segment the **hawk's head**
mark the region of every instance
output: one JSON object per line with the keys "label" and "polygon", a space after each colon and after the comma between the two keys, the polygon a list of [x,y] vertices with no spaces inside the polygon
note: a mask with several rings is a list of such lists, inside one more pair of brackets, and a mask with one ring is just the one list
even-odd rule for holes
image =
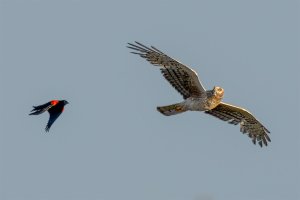
{"label": "hawk's head", "polygon": [[221,100],[223,98],[224,94],[224,89],[220,87],[216,86],[214,86],[213,91],[213,95],[217,98]]}

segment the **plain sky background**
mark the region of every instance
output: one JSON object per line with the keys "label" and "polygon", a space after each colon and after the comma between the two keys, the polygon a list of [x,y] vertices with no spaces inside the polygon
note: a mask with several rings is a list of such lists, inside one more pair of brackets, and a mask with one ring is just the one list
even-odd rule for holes
{"label": "plain sky background", "polygon": [[[194,200],[300,200],[300,105],[300,59],[300,32],[299,1],[257,0],[247,1],[235,0],[191,1],[129,0],[125,1],[67,0],[0,0],[1,25],[0,62],[1,113],[0,118],[0,200]],[[165,117],[156,111],[156,106],[179,102],[183,99],[162,77],[157,67],[151,65],[141,58],[129,53],[125,43],[135,41],[154,46],[196,70],[206,88],[210,89],[216,84],[226,89],[223,101],[247,108],[271,131],[272,142],[265,149],[253,144],[249,138],[239,132],[239,126],[233,126],[203,113],[191,112],[171,117]],[[38,116],[27,116],[32,106],[45,103],[52,99],[67,99],[70,103],[48,133],[44,131],[48,117],[48,113]]]}

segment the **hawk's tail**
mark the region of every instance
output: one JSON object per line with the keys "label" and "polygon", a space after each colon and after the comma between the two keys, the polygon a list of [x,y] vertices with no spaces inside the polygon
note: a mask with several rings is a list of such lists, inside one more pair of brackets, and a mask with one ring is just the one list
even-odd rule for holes
{"label": "hawk's tail", "polygon": [[167,106],[157,107],[157,110],[164,115],[167,116],[178,114],[184,112],[188,110],[181,104],[183,103],[179,103],[170,105]]}

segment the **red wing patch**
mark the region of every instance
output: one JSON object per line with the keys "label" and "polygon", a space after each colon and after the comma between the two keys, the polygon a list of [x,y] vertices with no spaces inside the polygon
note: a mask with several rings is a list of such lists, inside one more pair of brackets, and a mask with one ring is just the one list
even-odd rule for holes
{"label": "red wing patch", "polygon": [[52,100],[51,103],[51,105],[55,106],[59,101],[57,100]]}

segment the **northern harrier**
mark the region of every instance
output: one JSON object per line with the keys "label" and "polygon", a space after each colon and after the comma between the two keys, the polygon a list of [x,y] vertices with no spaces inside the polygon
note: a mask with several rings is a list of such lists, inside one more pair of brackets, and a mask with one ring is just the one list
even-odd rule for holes
{"label": "northern harrier", "polygon": [[179,62],[165,54],[153,46],[149,47],[137,42],[134,44],[128,43],[128,48],[135,50],[133,53],[139,55],[144,58],[152,64],[156,66],[159,66],[162,73],[165,78],[183,97],[185,101],[167,106],[157,107],[158,111],[167,116],[178,114],[187,111],[204,111],[204,112],[220,119],[234,125],[240,124],[240,132],[248,134],[254,144],[258,143],[262,147],[263,145],[267,146],[267,141],[271,141],[268,135],[271,132],[261,124],[250,112],[245,109],[222,102],[224,92],[223,88],[216,86],[211,90],[205,90],[198,77],[196,72],[192,69]]}
{"label": "northern harrier", "polygon": [[37,106],[33,106],[33,109],[29,115],[38,115],[43,113],[46,111],[48,111],[50,115],[50,117],[46,126],[45,130],[47,133],[50,129],[50,128],[54,122],[60,115],[63,112],[64,108],[65,105],[68,104],[68,101],[64,100],[53,100],[49,102],[42,105]]}

